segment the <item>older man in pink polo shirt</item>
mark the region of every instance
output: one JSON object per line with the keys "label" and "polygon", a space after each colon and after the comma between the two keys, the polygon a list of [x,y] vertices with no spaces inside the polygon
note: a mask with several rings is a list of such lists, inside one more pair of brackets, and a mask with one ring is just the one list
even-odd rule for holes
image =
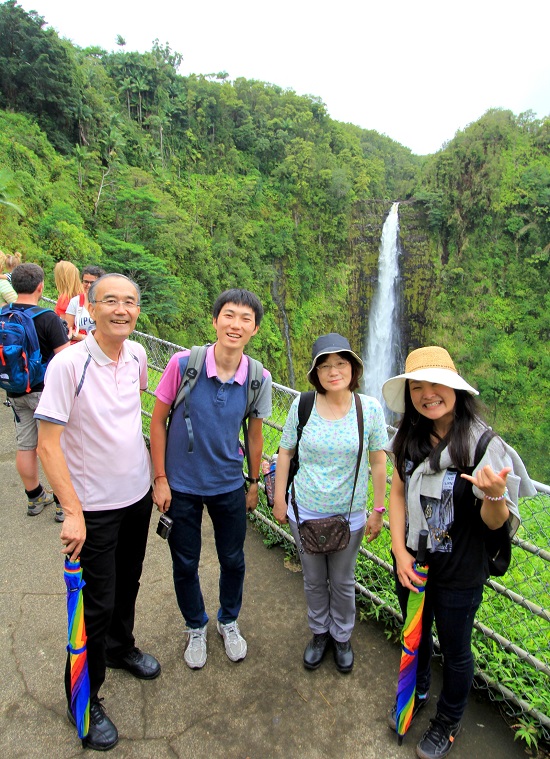
{"label": "older man in pink polo shirt", "polygon": [[[98,697],[107,666],[125,669],[138,678],[151,680],[160,674],[160,665],[154,657],[136,648],[133,633],[135,605],[142,568],[152,507],[149,458],[142,435],[140,394],[147,386],[147,359],[142,345],[126,340],[135,327],[139,311],[139,287],[124,275],[110,274],[98,279],[89,290],[90,313],[97,327],[84,340],[56,356],[49,365],[43,393],[35,415],[40,421],[38,452],[49,480],[59,498],[65,514],[61,537],[63,552],[75,559],[80,555],[85,586],[83,591],[91,694],[90,731],[86,741],[87,748],[106,750],[116,745],[119,737],[116,727],[106,714]],[[70,679],[67,665],[65,685],[70,704]]]}

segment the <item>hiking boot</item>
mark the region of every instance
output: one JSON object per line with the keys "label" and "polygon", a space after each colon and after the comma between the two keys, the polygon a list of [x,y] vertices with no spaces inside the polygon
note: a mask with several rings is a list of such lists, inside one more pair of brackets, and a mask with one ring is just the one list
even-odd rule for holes
{"label": "hiking boot", "polygon": [[238,623],[235,619],[235,621],[225,624],[217,622],[217,629],[220,635],[223,637],[226,653],[230,660],[236,662],[245,658],[247,653],[247,643],[240,633]]}
{"label": "hiking boot", "polygon": [[[90,707],[89,730],[88,735],[82,739],[82,744],[84,748],[88,748],[100,751],[106,751],[114,747],[118,742],[118,732],[116,727],[106,714],[102,703],[103,699],[96,698],[91,700]],[[70,708],[67,708],[67,716],[70,722],[76,726],[75,720]]]}
{"label": "hiking boot", "polygon": [[[411,724],[418,712],[429,702],[430,697],[429,692],[425,694],[416,694],[411,720]],[[390,728],[395,731],[397,730],[396,723],[397,701],[395,701],[388,715],[388,723]]]}
{"label": "hiking boot", "polygon": [[49,505],[54,502],[53,494],[48,493],[44,490],[42,490],[41,494],[35,498],[28,500],[27,516],[34,516],[40,514],[43,510],[45,506]]}
{"label": "hiking boot", "polygon": [[62,507],[58,504],[56,504],[55,510],[55,514],[54,518],[56,522],[60,523],[64,521],[65,517],[64,511],[63,511]]}
{"label": "hiking boot", "polygon": [[452,722],[443,714],[437,713],[435,718],[431,720],[430,728],[426,731],[416,748],[417,756],[421,759],[439,759],[446,756],[452,749],[455,737],[460,732],[461,722]]}
{"label": "hiking boot", "polygon": [[199,669],[205,666],[207,658],[207,627],[205,624],[203,627],[194,629],[190,628],[184,631],[188,634],[188,642],[184,654],[184,659],[187,665],[193,669]]}
{"label": "hiking boot", "polygon": [[307,645],[303,657],[303,663],[305,668],[311,670],[317,669],[321,664],[327,649],[332,639],[328,631],[320,634],[315,634]]}
{"label": "hiking boot", "polygon": [[352,670],[354,662],[354,654],[349,640],[342,642],[333,640],[333,654],[335,663],[339,672],[344,673],[348,673]]}

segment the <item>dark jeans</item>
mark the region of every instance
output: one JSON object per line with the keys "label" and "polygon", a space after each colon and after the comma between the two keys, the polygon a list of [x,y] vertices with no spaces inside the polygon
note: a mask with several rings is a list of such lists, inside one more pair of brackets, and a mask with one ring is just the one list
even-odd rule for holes
{"label": "dark jeans", "polygon": [[201,529],[203,506],[207,507],[214,529],[215,543],[220,567],[218,619],[223,625],[236,620],[241,607],[245,572],[244,545],[246,530],[246,507],[244,486],[233,491],[215,496],[202,496],[172,492],[172,501],[168,514],[173,520],[173,525],[169,538],[169,543],[172,556],[174,584],[179,607],[188,627],[194,629],[204,626],[208,620],[200,585],[198,570],[201,551]]}
{"label": "dark jeans", "polygon": [[[441,651],[443,657],[443,687],[438,701],[437,710],[454,722],[461,720],[465,709],[469,692],[472,684],[474,668],[471,641],[474,618],[482,599],[483,585],[465,589],[451,589],[439,587],[428,580],[425,593],[425,602],[422,620],[422,637],[418,655],[417,684],[417,693],[425,693],[429,690],[431,677],[431,660],[433,649],[432,624],[435,618],[436,627]],[[409,592],[396,580],[396,587],[402,614],[406,617],[406,608]]]}
{"label": "dark jeans", "polygon": [[[139,588],[152,508],[152,499],[150,490],[141,500],[127,507],[104,511],[84,512],[86,527],[86,538],[80,557],[85,585],[83,589],[84,611],[87,639],[87,655],[91,698],[95,697],[105,679],[106,653],[112,658],[120,658],[130,651],[135,643],[133,632],[136,600]],[[70,664],[68,656],[65,677],[67,698],[70,704]]]}

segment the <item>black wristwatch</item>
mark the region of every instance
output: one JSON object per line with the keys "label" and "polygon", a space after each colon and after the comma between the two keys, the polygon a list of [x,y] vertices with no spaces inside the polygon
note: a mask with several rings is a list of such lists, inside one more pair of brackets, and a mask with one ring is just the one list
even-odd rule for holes
{"label": "black wristwatch", "polygon": [[254,478],[247,476],[245,476],[245,480],[251,484],[258,484],[259,482],[259,478]]}

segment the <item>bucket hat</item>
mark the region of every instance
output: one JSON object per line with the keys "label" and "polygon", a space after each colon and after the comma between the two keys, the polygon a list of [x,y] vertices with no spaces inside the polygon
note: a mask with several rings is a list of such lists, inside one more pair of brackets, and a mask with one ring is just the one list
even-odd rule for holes
{"label": "bucket hat", "polygon": [[472,395],[480,394],[459,375],[449,354],[444,348],[436,346],[429,346],[414,350],[406,358],[405,373],[389,379],[383,384],[382,391],[385,402],[390,410],[403,414],[405,410],[405,384],[407,380],[412,379],[445,385],[456,390],[464,390]]}
{"label": "bucket hat", "polygon": [[312,352],[312,363],[307,375],[308,377],[314,369],[318,358],[321,356],[336,353],[346,352],[350,354],[355,358],[359,365],[362,373],[363,367],[363,363],[359,355],[352,350],[348,340],[344,337],[337,333],[329,333],[318,338],[313,345]]}

